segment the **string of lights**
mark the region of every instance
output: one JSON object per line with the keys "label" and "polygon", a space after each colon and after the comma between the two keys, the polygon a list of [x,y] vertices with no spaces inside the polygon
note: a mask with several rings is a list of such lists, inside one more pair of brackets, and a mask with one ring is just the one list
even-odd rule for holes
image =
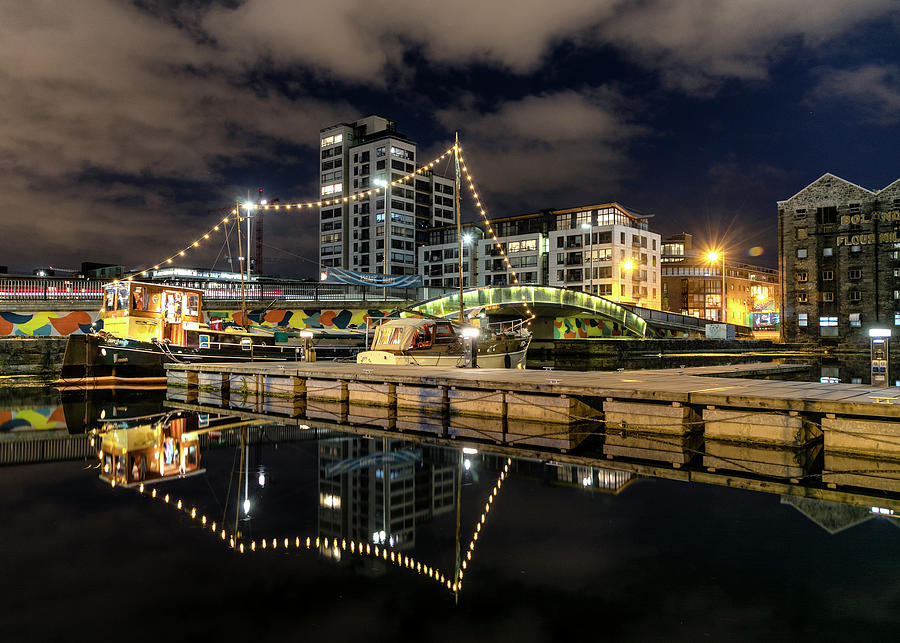
{"label": "string of lights", "polygon": [[[513,267],[502,245],[499,240],[483,203],[480,198],[473,178],[464,159],[462,146],[456,145],[455,149],[460,161],[460,169],[465,175],[468,188],[475,205],[487,227],[487,232],[491,235],[494,245],[499,252],[506,265],[508,274],[512,279],[514,285],[520,285],[517,273]],[[522,294],[522,302],[527,315],[526,321],[530,326],[530,321],[534,319],[535,315],[528,304],[526,296]]]}
{"label": "string of lights", "polygon": [[[312,201],[287,203],[283,204],[253,204],[249,203],[239,206],[250,211],[259,208],[265,210],[300,210],[347,203],[380,194],[390,187],[408,183],[419,175],[423,175],[429,171],[438,163],[449,155],[455,150],[451,147],[434,159],[411,172],[390,181],[389,186],[381,187],[357,192],[347,196]],[[221,226],[228,224],[233,216],[238,224],[248,217],[242,217],[237,206],[229,212],[229,216],[224,217],[211,228],[175,253],[161,260],[149,268],[128,276],[126,280],[131,281],[137,276],[142,277],[147,276],[150,270],[159,270],[162,266],[169,265],[181,257],[185,257],[188,252],[200,247],[201,243],[209,240],[212,233],[218,232]]]}

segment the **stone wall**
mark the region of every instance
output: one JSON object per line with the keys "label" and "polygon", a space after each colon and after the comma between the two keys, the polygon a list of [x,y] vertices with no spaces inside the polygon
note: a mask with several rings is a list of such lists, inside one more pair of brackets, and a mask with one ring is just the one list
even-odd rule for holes
{"label": "stone wall", "polygon": [[[826,343],[846,341],[868,343],[868,329],[876,326],[893,327],[900,302],[897,298],[898,280],[894,272],[900,269],[900,180],[879,191],[871,191],[827,173],[786,201],[778,201],[779,235],[779,266],[783,280],[782,333],[785,341]],[[819,326],[822,318],[836,318],[837,326]],[[801,326],[801,316],[805,314],[807,326]],[[859,318],[856,326],[850,319],[857,314]]]}

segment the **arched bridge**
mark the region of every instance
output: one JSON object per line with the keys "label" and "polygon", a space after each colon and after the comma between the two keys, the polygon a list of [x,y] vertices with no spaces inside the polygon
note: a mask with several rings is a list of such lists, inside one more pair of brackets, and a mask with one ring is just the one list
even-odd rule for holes
{"label": "arched bridge", "polygon": [[[628,336],[645,337],[647,333],[647,322],[640,316],[609,300],[583,292],[548,286],[490,286],[463,291],[463,309],[467,313],[482,307],[487,310],[508,309],[513,312],[517,308],[524,314],[523,302],[538,312],[542,309],[551,309],[572,314],[590,314],[616,323]],[[459,313],[459,292],[421,302],[410,309],[415,311],[440,317],[453,317]]]}

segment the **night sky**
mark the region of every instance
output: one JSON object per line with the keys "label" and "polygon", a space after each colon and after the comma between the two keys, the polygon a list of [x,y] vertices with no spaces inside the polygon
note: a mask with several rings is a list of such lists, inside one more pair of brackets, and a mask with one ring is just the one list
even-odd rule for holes
{"label": "night sky", "polygon": [[[651,227],[662,234],[686,231],[709,243],[724,242],[733,258],[775,266],[776,204],[828,171],[869,189],[880,189],[900,176],[900,8],[895,0],[640,0],[533,2],[337,0],[325,3],[272,0],[222,1],[0,0],[0,210],[4,227],[0,243],[0,264],[22,273],[42,265],[77,269],[82,261],[118,263],[142,269],[183,248],[224,215],[211,212],[257,193],[286,202],[315,200],[318,188],[318,131],[322,127],[376,113],[396,120],[399,130],[419,143],[419,160],[426,161],[448,148],[456,130],[489,213],[497,216],[610,201],[656,215]],[[317,271],[317,211],[266,218],[266,273],[313,277]],[[219,235],[184,259],[182,266],[225,268]],[[464,200],[464,220],[475,216]]]}

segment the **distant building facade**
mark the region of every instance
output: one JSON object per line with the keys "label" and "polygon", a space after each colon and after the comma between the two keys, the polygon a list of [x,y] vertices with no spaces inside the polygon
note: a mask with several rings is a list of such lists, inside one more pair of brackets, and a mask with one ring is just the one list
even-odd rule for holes
{"label": "distant building facade", "polygon": [[[685,232],[665,238],[662,243],[662,309],[669,311],[715,321],[722,321],[722,261],[710,262],[703,250],[694,246],[693,235]],[[732,261],[725,255],[725,322],[761,330],[774,330],[778,327],[781,299],[781,288],[778,270]]]}
{"label": "distant building facade", "polygon": [[[415,179],[401,185],[389,185],[419,168],[416,143],[396,130],[395,122],[379,116],[370,116],[355,122],[335,124],[320,130],[320,197],[324,202],[340,199],[340,203],[320,206],[319,243],[320,268],[337,267],[362,272],[401,275],[416,274],[417,244],[421,243],[423,232],[438,225],[455,223],[455,179],[442,177],[429,170],[418,174]],[[371,190],[371,195],[361,195]]]}
{"label": "distant building facade", "polygon": [[477,283],[478,265],[478,247],[483,237],[482,227],[472,224],[462,224],[463,250],[463,260],[461,266],[459,260],[459,246],[456,226],[444,226],[427,230],[424,234],[425,242],[418,250],[418,270],[423,279],[423,286],[433,288],[458,288],[460,268],[462,271],[464,288],[475,287]]}
{"label": "distant building facade", "polygon": [[881,190],[869,190],[831,174],[825,174],[793,196],[778,203],[779,263],[783,287],[782,310],[782,335],[786,341],[824,341],[845,340],[867,342],[870,327],[900,327],[900,178]]}
{"label": "distant building facade", "polygon": [[[521,285],[549,285],[586,291],[615,301],[659,309],[661,292],[660,271],[660,235],[648,230],[649,215],[639,214],[615,202],[564,209],[550,209],[522,215],[493,219],[491,224],[496,240],[482,224],[483,236],[472,245],[473,254],[466,263],[467,270],[474,269],[477,286],[508,285],[512,283],[509,267],[513,268]],[[448,232],[432,231],[420,253],[420,274],[431,276],[433,286],[439,271],[434,265],[447,259],[445,246],[451,236],[455,243],[455,228]]]}

